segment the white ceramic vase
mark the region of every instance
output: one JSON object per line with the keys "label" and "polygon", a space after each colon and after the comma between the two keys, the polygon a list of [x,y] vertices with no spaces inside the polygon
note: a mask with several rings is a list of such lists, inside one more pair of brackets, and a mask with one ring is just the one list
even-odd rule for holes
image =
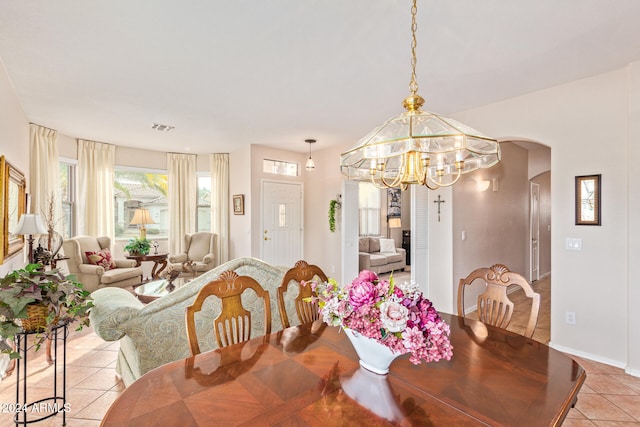
{"label": "white ceramic vase", "polygon": [[389,371],[389,367],[393,360],[401,354],[399,353],[394,353],[386,346],[373,339],[364,336],[350,329],[344,329],[358,355],[361,366],[366,369],[374,373],[381,375],[386,375]]}
{"label": "white ceramic vase", "polygon": [[350,377],[341,377],[341,385],[344,392],[359,404],[379,416],[397,424],[402,425],[402,421],[405,417],[401,407],[395,399],[387,376],[383,375],[378,375],[368,370],[361,367]]}

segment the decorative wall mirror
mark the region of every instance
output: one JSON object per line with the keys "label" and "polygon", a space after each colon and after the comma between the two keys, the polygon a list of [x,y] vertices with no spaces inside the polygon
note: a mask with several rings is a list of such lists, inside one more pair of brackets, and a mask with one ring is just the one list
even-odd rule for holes
{"label": "decorative wall mirror", "polygon": [[26,181],[24,175],[5,160],[4,156],[0,156],[0,215],[2,219],[2,227],[0,234],[0,264],[3,264],[4,259],[22,250],[24,244],[24,240],[23,236],[12,234],[15,229],[22,214],[26,213]]}

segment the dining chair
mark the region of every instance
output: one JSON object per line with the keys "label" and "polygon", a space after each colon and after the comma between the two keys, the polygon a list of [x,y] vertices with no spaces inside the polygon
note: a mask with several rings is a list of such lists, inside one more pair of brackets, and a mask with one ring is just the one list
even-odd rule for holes
{"label": "dining chair", "polygon": [[214,330],[217,343],[219,347],[224,347],[251,339],[251,313],[243,306],[241,297],[244,292],[250,289],[254,291],[258,298],[262,298],[264,305],[264,335],[269,334],[271,330],[271,312],[269,294],[257,281],[248,276],[241,276],[230,270],[220,274],[219,278],[204,285],[197,295],[192,305],[186,308],[186,319],[187,335],[192,355],[200,354],[200,349],[196,332],[195,314],[201,310],[206,299],[211,296],[215,296],[221,300],[222,306],[220,315],[214,321]]}
{"label": "dining chair", "polygon": [[486,324],[506,329],[511,321],[514,309],[514,303],[508,296],[507,291],[510,286],[517,285],[523,289],[527,298],[531,299],[531,308],[524,335],[530,338],[532,337],[537,323],[540,306],[540,295],[536,293],[526,279],[520,274],[510,271],[506,265],[496,264],[488,268],[479,268],[470,273],[466,278],[460,279],[458,290],[458,313],[459,317],[465,317],[464,296],[465,288],[478,279],[484,282],[485,286],[484,291],[478,295],[477,306],[478,320]]}
{"label": "dining chair", "polygon": [[286,310],[285,302],[285,298],[290,282],[295,282],[298,286],[299,291],[297,296],[294,301],[297,315],[300,324],[311,322],[319,319],[319,314],[316,303],[312,302],[304,301],[304,299],[314,296],[310,285],[304,286],[301,282],[313,281],[316,277],[323,282],[327,282],[327,277],[323,271],[317,265],[309,265],[305,260],[298,260],[294,267],[288,270],[283,277],[280,285],[277,289],[277,297],[279,310],[283,328],[291,327]]}

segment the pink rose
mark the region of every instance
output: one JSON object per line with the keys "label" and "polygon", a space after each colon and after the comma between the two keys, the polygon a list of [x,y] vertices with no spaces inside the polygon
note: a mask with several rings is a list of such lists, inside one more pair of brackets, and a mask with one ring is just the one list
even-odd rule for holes
{"label": "pink rose", "polygon": [[409,310],[398,302],[386,301],[380,305],[380,318],[384,327],[393,333],[403,331],[407,324]]}
{"label": "pink rose", "polygon": [[375,301],[376,294],[374,285],[370,282],[364,281],[354,281],[353,285],[349,291],[349,301],[354,308],[356,309],[364,305],[371,304]]}
{"label": "pink rose", "polygon": [[368,270],[364,270],[359,273],[359,274],[357,278],[358,281],[373,282],[377,280],[378,280],[378,276],[373,272]]}

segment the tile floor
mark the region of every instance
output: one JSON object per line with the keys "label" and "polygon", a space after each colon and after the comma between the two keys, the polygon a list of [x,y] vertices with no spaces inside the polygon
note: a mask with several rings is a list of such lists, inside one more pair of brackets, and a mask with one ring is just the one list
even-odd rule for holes
{"label": "tile floor", "polygon": [[[115,361],[119,343],[105,342],[96,336],[90,327],[81,332],[71,332],[67,347],[67,397],[71,406],[67,416],[67,425],[72,427],[85,426],[99,426],[102,418],[113,401],[124,389],[122,382],[118,380],[115,374]],[[640,426],[640,378],[625,374],[623,370],[603,364],[575,357],[587,372],[587,379],[579,394],[577,405],[570,412],[563,426]],[[44,351],[40,351],[29,358],[29,401],[52,394],[51,369],[44,359]],[[550,278],[534,283],[534,287],[542,296],[540,319],[534,338],[542,342],[549,342],[549,315],[550,307],[549,296],[551,283]],[[0,381],[0,404],[9,404],[15,401],[15,373]],[[61,425],[62,421],[61,414],[53,418],[36,424],[44,427]],[[12,426],[12,414],[0,411],[0,426]],[[518,321],[514,319],[516,326]]]}

